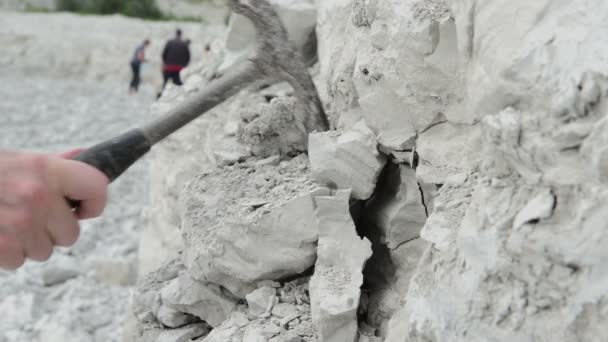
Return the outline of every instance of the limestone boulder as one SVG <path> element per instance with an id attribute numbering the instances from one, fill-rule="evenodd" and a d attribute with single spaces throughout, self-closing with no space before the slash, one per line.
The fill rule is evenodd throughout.
<path id="1" fill-rule="evenodd" d="M 443 184 L 448 182 L 449 178 L 455 175 L 465 175 L 474 170 L 480 165 L 482 156 L 481 133 L 480 125 L 458 124 L 453 124 L 449 122 L 445 122 L 436 125 L 421 133 L 416 142 L 416 151 L 419 157 L 416 173 L 417 178 L 421 183 L 430 184 Z"/>
<path id="2" fill-rule="evenodd" d="M 336 131 L 317 133 L 312 133 L 309 138 L 309 154 L 313 179 L 321 185 L 341 189 L 351 189 L 353 198 L 364 200 L 369 198 L 373 193 L 379 175 L 386 161 L 386 157 L 379 152 L 374 134 L 361 122 L 351 130 L 343 132 Z"/>
<path id="3" fill-rule="evenodd" d="M 272 308 L 275 303 L 276 295 L 276 289 L 266 286 L 264 286 L 255 290 L 246 296 L 250 316 L 255 317 L 259 316 L 266 312 L 270 312 Z"/>
<path id="4" fill-rule="evenodd" d="M 200 281 L 213 283 L 224 287 L 238 297 L 243 298 L 257 287 L 257 282 L 265 280 L 276 280 L 303 272 L 315 264 L 318 233 L 317 223 L 309 218 L 314 216 L 313 200 L 315 196 L 329 194 L 327 189 L 319 188 L 311 182 L 307 156 L 300 156 L 278 164 L 260 164 L 236 165 L 197 177 L 185 189 L 181 197 L 182 231 L 185 243 L 184 259 L 191 275 Z"/>
<path id="5" fill-rule="evenodd" d="M 210 330 L 206 325 L 202 324 L 195 324 L 175 329 L 165 330 L 160 333 L 157 338 L 155 342 L 188 342 L 206 335 L 208 334 Z"/>
<path id="6" fill-rule="evenodd" d="M 194 279 L 186 272 L 182 272 L 178 277 L 167 283 L 160 293 L 161 306 L 159 310 L 166 306 L 168 308 L 183 313 L 195 316 L 206 322 L 213 327 L 220 325 L 229 315 L 236 305 L 236 299 L 226 296 L 218 285 L 200 282 Z"/>
<path id="7" fill-rule="evenodd" d="M 304 116 L 309 114 L 302 110 L 301 106 L 297 106 L 297 101 L 295 97 L 282 96 L 271 99 L 270 103 L 265 103 L 249 108 L 245 108 L 241 114 L 241 124 L 238 131 L 239 141 L 246 145 L 252 154 L 261 158 L 265 158 L 276 155 L 294 156 L 307 150 L 308 133 L 303 123 L 306 121 Z"/>
<path id="8" fill-rule="evenodd" d="M 363 282 L 363 269 L 366 262 L 372 254 L 371 243 L 365 238 L 361 239 L 357 234 L 349 209 L 350 190 L 339 190 L 335 196 L 324 196 L 316 198 L 316 207 L 315 216 L 319 223 L 319 238 L 318 257 L 315 267 L 315 271 L 310 284 L 312 319 L 319 336 L 319 340 L 326 342 L 334 341 L 355 342 L 358 335 L 357 330 L 357 311 L 361 294 L 360 288 Z"/>
<path id="9" fill-rule="evenodd" d="M 235 312 L 229 319 L 225 321 L 219 326 L 212 330 L 206 337 L 198 341 L 205 342 L 235 342 L 242 341 L 243 336 L 244 332 L 242 328 L 249 323 L 245 316 L 244 322 L 238 317 L 242 317 L 240 312 Z"/>
<path id="10" fill-rule="evenodd" d="M 321 74 L 326 83 L 332 116 L 336 122 L 340 122 L 340 115 L 350 115 L 358 107 L 367 125 L 376 133 L 379 143 L 388 149 L 401 150 L 412 147 L 416 136 L 430 126 L 446 117 L 459 116 L 460 87 L 462 80 L 458 55 L 458 42 L 455 23 L 451 16 L 450 9 L 444 1 L 423 1 L 411 0 L 395 2 L 385 1 L 372 2 L 351 0 L 319 2 L 319 57 L 321 64 Z"/>

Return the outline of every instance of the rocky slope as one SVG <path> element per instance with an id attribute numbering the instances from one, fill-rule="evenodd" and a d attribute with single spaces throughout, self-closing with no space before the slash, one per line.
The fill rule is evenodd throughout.
<path id="1" fill-rule="evenodd" d="M 113 184 L 109 192 L 109 204 L 101 218 L 83 222 L 79 241 L 72 248 L 60 248 L 48 262 L 40 263 L 29 262 L 17 272 L 0 272 L 0 310 L 5 314 L 0 323 L 0 342 L 38 341 L 43 342 L 121 341 L 124 322 L 128 316 L 129 296 L 137 277 L 137 243 L 142 224 L 141 213 L 146 203 L 148 184 L 147 162 L 143 160 Z M 0 149 L 16 149 L 55 153 L 90 145 L 140 123 L 149 115 L 147 109 L 154 95 L 152 87 L 146 86 L 138 96 L 128 96 L 124 88 L 112 82 L 98 82 L 37 76 L 25 77 L 19 70 L 1 69 L 0 74 L 0 111 L 2 115 L 0 130 Z"/>
<path id="2" fill-rule="evenodd" d="M 512 0 L 370 0 L 303 1 L 273 0 L 301 51 L 310 51 L 312 32 L 316 32 L 318 63 L 311 68 L 333 130 L 305 135 L 295 126 L 293 92 L 287 85 L 256 85 L 223 104 L 155 148 L 151 156 L 150 201 L 139 247 L 140 283 L 133 297 L 132 341 L 271 341 L 275 342 L 314 341 L 603 341 L 607 339 L 605 242 L 608 210 L 608 138 L 606 104 L 608 85 L 605 71 L 608 4 L 602 1 Z M 250 39 L 237 39 L 248 30 L 242 19 L 233 18 L 223 49 L 189 70 L 185 88 L 170 88 L 153 109 L 153 115 L 161 115 L 248 55 Z"/>
<path id="3" fill-rule="evenodd" d="M 316 7 L 319 65 L 316 81 L 335 131 L 311 134 L 308 139 L 308 158 L 280 154 L 267 160 L 255 155 L 255 146 L 233 148 L 230 158 L 219 158 L 229 168 L 190 173 L 189 163 L 168 174 L 181 180 L 164 190 L 179 199 L 170 204 L 175 214 L 172 226 L 176 270 L 168 273 L 166 265 L 152 275 L 154 290 L 145 284 L 138 296 L 139 341 L 161 340 L 173 325 L 199 329 L 187 336 L 197 341 L 604 341 L 608 336 L 605 311 L 607 274 L 603 265 L 608 212 L 606 102 L 606 3 L 596 0 L 578 2 L 542 1 L 341 0 L 305 2 Z M 244 92 L 216 112 L 217 140 L 188 143 L 186 134 L 174 138 L 181 143 L 160 147 L 159 152 L 193 156 L 185 151 L 207 150 L 222 146 L 221 138 L 236 144 L 235 131 L 247 132 L 250 116 L 245 108 L 265 106 L 279 110 L 290 94 L 278 88 Z M 301 318 L 289 324 L 275 309 L 292 303 L 275 293 L 291 288 L 293 279 L 308 283 L 305 301 L 311 308 L 291 307 Z M 196 283 L 198 304 L 180 308 L 162 294 L 184 279 Z M 296 161 L 312 171 L 309 175 L 283 177 Z M 179 325 L 166 324 L 166 305 L 174 310 L 171 317 L 186 315 Z M 311 241 L 317 243 L 316 260 L 304 255 Z M 205 305 L 226 303 L 211 319 Z M 295 12 L 299 9 L 289 1 L 273 1 Z M 288 246 L 299 246 L 296 253 L 282 250 Z M 311 229 L 317 233 L 305 238 L 302 234 Z M 299 323 L 307 333 L 296 331 Z M 308 188 L 311 180 L 319 189 Z"/>

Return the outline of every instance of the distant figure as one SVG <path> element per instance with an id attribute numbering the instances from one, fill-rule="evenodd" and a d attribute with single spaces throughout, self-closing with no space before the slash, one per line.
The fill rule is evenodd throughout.
<path id="1" fill-rule="evenodd" d="M 138 91 L 138 89 L 140 82 L 140 74 L 141 64 L 147 61 L 145 58 L 145 50 L 150 44 L 150 42 L 147 38 L 142 44 L 137 47 L 130 63 L 131 65 L 133 75 L 132 80 L 130 84 L 129 93 L 132 94 Z"/>
<path id="2" fill-rule="evenodd" d="M 189 64 L 190 60 L 189 40 L 182 40 L 182 31 L 178 28 L 175 38 L 167 42 L 162 53 L 163 67 L 163 85 L 161 91 L 158 96 L 160 97 L 169 79 L 176 85 L 180 86 L 183 84 L 180 77 L 180 71 Z"/>

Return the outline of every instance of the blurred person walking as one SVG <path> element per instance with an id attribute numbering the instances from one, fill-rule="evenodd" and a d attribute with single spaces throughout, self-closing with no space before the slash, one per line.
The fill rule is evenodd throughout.
<path id="1" fill-rule="evenodd" d="M 133 75 L 132 80 L 130 84 L 129 93 L 132 94 L 138 91 L 139 85 L 141 80 L 140 75 L 141 67 L 142 63 L 146 62 L 145 55 L 145 50 L 150 44 L 150 42 L 147 38 L 142 44 L 137 47 L 134 53 L 130 63 Z"/>
<path id="2" fill-rule="evenodd" d="M 175 38 L 168 41 L 165 46 L 162 53 L 163 66 L 162 70 L 163 74 L 163 85 L 158 97 L 160 97 L 168 81 L 171 80 L 175 85 L 179 86 L 183 85 L 180 75 L 181 70 L 189 64 L 190 60 L 189 40 L 182 40 L 182 31 L 177 28 Z"/>

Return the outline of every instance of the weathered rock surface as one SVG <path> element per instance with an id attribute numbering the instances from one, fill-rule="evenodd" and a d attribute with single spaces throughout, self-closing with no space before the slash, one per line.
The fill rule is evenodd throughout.
<path id="1" fill-rule="evenodd" d="M 308 115 L 297 106 L 295 97 L 278 97 L 272 99 L 269 104 L 264 103 L 251 108 L 245 109 L 241 115 L 241 125 L 239 128 L 239 140 L 249 147 L 253 155 L 263 158 L 269 157 L 275 155 L 281 155 L 294 156 L 307 150 L 308 144 L 308 132 L 303 124 L 305 121 L 302 116 Z"/>
<path id="2" fill-rule="evenodd" d="M 442 184 L 448 182 L 448 178 L 463 174 L 467 174 L 472 171 L 479 165 L 482 151 L 480 125 L 458 124 L 453 124 L 449 122 L 444 122 L 436 125 L 421 133 L 416 142 L 416 151 L 419 157 L 419 161 L 416 170 L 416 177 L 421 183 L 436 184 Z"/>
<path id="3" fill-rule="evenodd" d="M 316 193 L 304 160 L 281 161 L 281 155 L 293 155 L 307 148 L 288 96 L 263 96 L 270 103 L 238 109 L 244 122 L 236 133 L 252 147 L 255 158 L 195 177 L 183 194 L 179 218 L 184 239 L 187 270 L 193 278 L 221 286 L 249 301 L 249 308 L 241 304 L 204 341 L 385 341 L 602 341 L 607 339 L 605 247 L 606 243 L 608 142 L 606 97 L 608 86 L 604 60 L 608 40 L 604 26 L 608 5 L 598 0 L 576 2 L 479 0 L 452 2 L 437 0 L 375 1 L 339 0 L 317 2 L 321 93 L 333 125 L 345 134 L 312 134 L 310 151 L 314 175 L 317 151 L 331 151 L 334 156 L 319 160 L 345 160 L 343 165 L 324 165 L 322 183 L 332 188 L 353 188 L 353 198 L 366 199 L 377 189 L 368 202 L 350 201 L 347 191 L 329 197 L 327 188 Z M 310 286 L 310 307 L 303 283 L 297 293 L 289 291 L 284 277 L 299 276 L 317 260 Z M 374 133 L 352 145 L 340 145 L 361 119 Z M 394 163 L 384 167 L 368 168 L 377 149 Z M 188 318 L 167 312 L 174 326 Z M 349 179 L 349 171 L 364 171 L 366 177 Z M 160 307 L 158 298 L 150 295 L 149 302 Z"/>
<path id="4" fill-rule="evenodd" d="M 302 155 L 291 160 L 282 162 L 277 166 L 269 164 L 257 166 L 246 164 L 222 168 L 209 174 L 197 177 L 187 187 L 182 195 L 182 230 L 185 243 L 184 258 L 191 275 L 196 279 L 221 285 L 241 298 L 256 288 L 257 281 L 278 279 L 303 272 L 314 264 L 316 257 L 316 245 L 318 230 L 316 222 L 309 219 L 314 216 L 313 197 L 328 194 L 328 190 L 317 188 L 311 181 L 307 158 Z"/>
<path id="5" fill-rule="evenodd" d="M 460 97 L 460 73 L 458 58 L 453 58 L 457 51 L 457 42 L 454 22 L 450 17 L 450 10 L 444 2 L 410 0 L 397 2 L 379 1 L 372 3 L 345 0 L 319 2 L 318 26 L 320 63 L 322 79 L 326 82 L 331 106 L 331 116 L 338 122 L 342 121 L 337 116 L 359 112 L 365 120 L 367 125 L 375 132 L 381 145 L 397 151 L 411 146 L 413 138 L 443 116 L 449 117 Z"/>
<path id="6" fill-rule="evenodd" d="M 214 284 L 206 284 L 193 279 L 187 272 L 181 272 L 178 277 L 168 282 L 160 292 L 161 306 L 159 310 L 165 306 L 176 311 L 198 317 L 213 327 L 220 325 L 225 320 L 236 305 L 236 300 L 224 294 L 219 286 Z"/>
<path id="7" fill-rule="evenodd" d="M 415 171 L 405 164 L 397 165 L 391 164 L 386 167 L 382 181 L 378 185 L 377 195 L 367 204 L 366 212 L 378 227 L 382 235 L 381 242 L 387 245 L 389 249 L 394 249 L 404 242 L 418 238 L 427 218 L 427 210 L 421 187 L 417 181 Z"/>
<path id="8" fill-rule="evenodd" d="M 360 288 L 363 282 L 363 269 L 367 260 L 371 255 L 371 243 L 365 238 L 361 239 L 357 233 L 349 211 L 350 190 L 339 190 L 335 196 L 323 196 L 315 198 L 316 206 L 316 217 L 319 224 L 319 237 L 318 258 L 310 286 L 312 315 L 314 324 L 318 332 L 320 341 L 335 342 L 341 341 L 348 342 L 357 340 L 357 310 L 361 293 Z"/>
<path id="9" fill-rule="evenodd" d="M 217 107 L 165 139 L 151 151 L 150 166 L 150 202 L 155 205 L 144 212 L 144 216 L 147 222 L 141 234 L 138 260 L 139 274 L 144 275 L 160 267 L 164 262 L 174 259 L 183 247 L 183 242 L 180 232 L 181 219 L 179 215 L 178 196 L 184 185 L 195 175 L 211 170 L 218 164 L 228 165 L 249 156 L 247 148 L 238 142 L 236 134 L 229 124 L 238 122 L 238 111 L 243 106 L 248 107 L 265 101 L 262 97 L 253 95 L 246 91 L 238 96 Z M 212 52 L 206 55 L 204 63 L 184 70 L 183 74 L 193 73 L 186 80 L 186 86 L 193 77 L 198 79 L 197 88 L 204 87 L 217 69 L 217 60 L 221 58 L 221 53 Z M 186 87 L 178 88 L 169 86 L 163 93 L 163 97 L 152 106 L 152 116 L 162 116 L 175 105 L 182 102 L 189 93 Z"/>
<path id="10" fill-rule="evenodd" d="M 208 334 L 209 330 L 207 326 L 203 324 L 196 324 L 180 328 L 162 331 L 156 340 L 156 342 L 188 342 L 200 337 Z"/>
<path id="11" fill-rule="evenodd" d="M 275 303 L 276 293 L 276 289 L 266 286 L 264 286 L 255 290 L 246 296 L 250 316 L 256 317 L 261 315 L 266 312 L 270 312 L 272 308 Z"/>
<path id="12" fill-rule="evenodd" d="M 364 200 L 369 198 L 373 193 L 379 175 L 386 161 L 386 157 L 377 150 L 377 143 L 372 132 L 361 122 L 351 130 L 341 133 L 336 131 L 317 133 L 312 133 L 309 138 L 309 156 L 311 164 L 312 177 L 318 183 L 331 188 L 351 189 L 353 198 Z"/>

